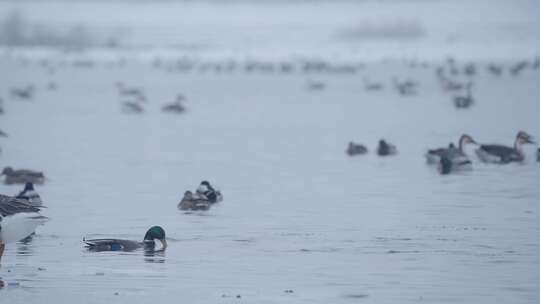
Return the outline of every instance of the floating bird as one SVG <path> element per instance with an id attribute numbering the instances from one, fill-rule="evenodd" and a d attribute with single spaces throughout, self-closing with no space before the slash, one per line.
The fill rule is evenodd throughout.
<path id="1" fill-rule="evenodd" d="M 124 113 L 131 114 L 140 114 L 144 112 L 144 108 L 142 104 L 146 100 L 144 96 L 138 96 L 137 98 L 136 96 L 134 101 L 126 101 L 122 103 L 122 110 Z"/>
<path id="2" fill-rule="evenodd" d="M 395 146 L 389 143 L 388 143 L 383 139 L 381 139 L 378 144 L 377 153 L 380 156 L 389 156 L 397 154 L 397 150 Z"/>
<path id="3" fill-rule="evenodd" d="M 400 95 L 405 96 L 412 96 L 417 94 L 416 88 L 417 90 L 418 83 L 415 82 L 411 80 L 400 81 L 396 78 L 394 78 L 393 81 L 394 86 L 397 90 Z"/>
<path id="4" fill-rule="evenodd" d="M 326 85 L 324 82 L 320 81 L 311 80 L 309 81 L 308 82 L 308 89 L 315 91 L 321 90 L 325 89 Z"/>
<path id="5" fill-rule="evenodd" d="M 517 76 L 527 67 L 529 63 L 526 61 L 521 61 L 519 62 L 510 68 L 510 73 L 515 76 Z"/>
<path id="6" fill-rule="evenodd" d="M 464 96 L 455 96 L 453 100 L 454 102 L 455 107 L 459 109 L 465 108 L 469 108 L 474 102 L 471 91 L 472 83 L 468 83 L 466 87 L 466 95 Z"/>
<path id="7" fill-rule="evenodd" d="M 494 64 L 490 64 L 488 67 L 488 71 L 492 74 L 496 76 L 500 76 L 501 75 L 503 71 L 502 67 L 498 66 Z"/>
<path id="8" fill-rule="evenodd" d="M 15 170 L 10 167 L 5 167 L 2 171 L 0 175 L 5 175 L 4 183 L 9 185 L 12 184 L 25 184 L 29 182 L 35 184 L 43 184 L 45 180 L 45 177 L 43 172 L 36 171 L 24 169 Z"/>
<path id="9" fill-rule="evenodd" d="M 353 142 L 349 142 L 346 152 L 346 154 L 350 156 L 361 155 L 366 154 L 368 151 L 367 147 L 361 144 L 357 144 Z"/>
<path id="10" fill-rule="evenodd" d="M 177 96 L 176 101 L 170 104 L 165 105 L 162 107 L 162 111 L 171 113 L 175 113 L 179 114 L 185 112 L 186 109 L 185 108 L 182 103 L 185 99 L 185 97 L 181 94 Z"/>
<path id="11" fill-rule="evenodd" d="M 208 199 L 204 199 L 200 197 L 195 195 L 190 191 L 185 191 L 184 196 L 180 202 L 176 207 L 180 210 L 207 210 L 210 208 L 211 204 L 209 200 Z"/>
<path id="12" fill-rule="evenodd" d="M 366 91 L 379 91 L 383 89 L 384 87 L 384 85 L 382 83 L 378 82 L 373 82 L 369 80 L 366 78 L 363 79 L 364 85 L 364 87 Z"/>
<path id="13" fill-rule="evenodd" d="M 440 158 L 438 169 L 439 173 L 443 175 L 449 174 L 453 172 L 457 172 L 461 171 L 470 170 L 472 169 L 472 163 L 467 157 L 463 156 L 456 156 L 452 157 L 451 155 L 447 154 L 443 154 Z"/>
<path id="14" fill-rule="evenodd" d="M 476 65 L 475 67 L 474 63 L 469 63 L 464 67 L 464 71 L 465 75 L 470 76 L 474 76 L 476 73 Z"/>
<path id="15" fill-rule="evenodd" d="M 443 155 L 448 155 L 449 158 L 453 158 L 458 156 L 462 157 L 466 157 L 464 150 L 464 146 L 467 144 L 476 144 L 473 138 L 469 135 L 463 134 L 460 138 L 458 142 L 458 148 L 456 148 L 454 144 L 450 143 L 448 147 L 444 148 L 430 149 L 425 155 L 428 164 L 439 164 Z"/>
<path id="16" fill-rule="evenodd" d="M 0 194 L 0 260 L 5 248 L 5 244 L 19 241 L 29 236 L 34 233 L 37 226 L 44 223 L 47 219 L 47 218 L 39 214 L 41 206 L 33 206 L 26 201 Z"/>
<path id="17" fill-rule="evenodd" d="M 103 251 L 133 251 L 140 248 L 144 248 L 145 250 L 154 251 L 156 246 L 155 241 L 156 239 L 160 241 L 162 245 L 160 250 L 164 251 L 167 247 L 166 237 L 165 232 L 163 228 L 159 226 L 152 226 L 146 233 L 142 242 L 138 241 L 119 239 L 82 239 L 86 246 L 89 250 L 98 252 Z"/>
<path id="18" fill-rule="evenodd" d="M 30 205 L 37 207 L 42 206 L 42 202 L 41 198 L 37 192 L 35 191 L 33 183 L 29 182 L 27 184 L 26 182 L 24 189 L 15 197 L 18 199 L 26 200 Z"/>
<path id="19" fill-rule="evenodd" d="M 522 149 L 522 145 L 527 144 L 534 144 L 533 137 L 523 131 L 519 131 L 516 137 L 513 148 L 507 146 L 494 144 L 486 145 L 482 145 L 475 151 L 480 160 L 489 163 L 497 163 L 504 164 L 512 162 L 521 162 L 526 158 Z"/>
<path id="20" fill-rule="evenodd" d="M 132 87 L 126 87 L 124 83 L 120 81 L 116 83 L 116 85 L 118 92 L 120 96 L 131 97 L 138 98 L 143 97 L 145 96 L 144 92 L 142 88 Z"/>
<path id="21" fill-rule="evenodd" d="M 34 86 L 30 85 L 27 86 L 22 88 L 11 88 L 10 91 L 11 95 L 14 97 L 18 99 L 25 100 L 29 100 L 33 98 L 34 90 Z"/>

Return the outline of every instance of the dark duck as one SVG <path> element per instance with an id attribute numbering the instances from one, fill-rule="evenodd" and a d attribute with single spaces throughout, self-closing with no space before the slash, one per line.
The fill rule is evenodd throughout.
<path id="1" fill-rule="evenodd" d="M 383 139 L 381 139 L 378 144 L 377 153 L 380 156 L 389 156 L 397 154 L 397 150 L 395 146 L 396 145 L 391 144 L 387 142 Z"/>
<path id="2" fill-rule="evenodd" d="M 165 232 L 163 228 L 159 226 L 152 226 L 146 233 L 144 237 L 142 242 L 138 241 L 121 239 L 82 239 L 86 246 L 90 251 L 95 251 L 99 252 L 104 251 L 133 251 L 142 248 L 150 251 L 154 251 L 156 246 L 155 240 L 159 240 L 163 246 L 158 250 L 164 251 L 167 247 L 166 237 Z"/>
<path id="3" fill-rule="evenodd" d="M 349 142 L 348 146 L 346 150 L 346 154 L 350 156 L 361 155 L 366 154 L 368 151 L 367 147 L 361 144 L 357 144 L 353 142 Z"/>

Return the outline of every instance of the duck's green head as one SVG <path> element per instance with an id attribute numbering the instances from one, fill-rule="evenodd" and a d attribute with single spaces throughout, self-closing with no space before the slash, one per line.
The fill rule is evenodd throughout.
<path id="1" fill-rule="evenodd" d="M 146 241 L 153 241 L 156 239 L 160 240 L 161 241 L 165 240 L 166 234 L 165 236 L 165 232 L 163 228 L 159 226 L 152 226 L 146 233 L 144 239 Z"/>

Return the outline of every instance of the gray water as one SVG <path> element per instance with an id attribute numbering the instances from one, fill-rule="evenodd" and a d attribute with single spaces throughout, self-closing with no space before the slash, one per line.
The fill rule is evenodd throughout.
<path id="1" fill-rule="evenodd" d="M 124 65 L 110 64 L 103 57 L 59 52 L 51 56 L 24 50 L 4 50 L 0 58 L 0 90 L 6 113 L 0 117 L 0 128 L 10 135 L 1 141 L 1 164 L 46 171 L 47 183 L 37 189 L 48 208 L 41 212 L 50 219 L 28 243 L 9 244 L 2 259 L 0 303 L 147 303 L 151 301 L 198 303 L 536 303 L 540 301 L 540 205 L 540 165 L 534 161 L 535 146 L 525 148 L 528 159 L 522 164 L 488 165 L 478 162 L 469 146 L 475 169 L 470 172 L 442 176 L 422 158 L 426 149 L 454 143 L 462 133 L 469 133 L 480 143 L 502 143 L 511 145 L 518 129 L 540 137 L 539 71 L 527 70 L 517 77 L 488 75 L 483 61 L 474 79 L 476 104 L 468 110 L 454 110 L 450 94 L 442 92 L 434 76 L 434 65 L 443 61 L 429 61 L 429 68 L 413 68 L 398 59 L 365 64 L 354 73 L 249 73 L 238 70 L 232 73 L 186 72 L 157 68 L 145 60 L 128 59 Z M 84 250 L 82 237 L 115 237 L 139 240 L 151 225 L 161 225 L 166 230 L 169 246 L 165 253 L 145 256 L 143 252 L 121 253 L 94 253 Z M 184 213 L 175 208 L 185 190 L 194 189 L 203 178 L 220 187 L 226 199 L 207 212 Z M 115 87 L 117 81 L 145 88 L 149 102 L 143 115 L 124 115 Z M 420 81 L 418 96 L 401 97 L 390 87 L 393 76 Z M 187 113 L 180 115 L 162 113 L 159 108 L 180 93 L 186 96 Z M 9 88 L 30 83 L 37 87 L 33 101 L 19 101 L 9 97 Z M 373 152 L 380 137 L 396 144 L 399 152 L 395 157 L 379 158 Z M 345 155 L 346 144 L 352 140 L 369 145 L 369 155 L 351 158 Z M 366 92 L 361 84 L 364 77 L 385 82 L 383 92 Z M 91 68 L 71 65 L 72 55 L 96 63 Z M 327 86 L 321 91 L 308 90 L 308 81 L 323 81 Z M 20 187 L 0 185 L 0 194 L 16 194 Z M 38 59 L 50 58 L 55 71 L 51 75 Z M 499 61 L 506 69 L 522 57 L 515 56 Z M 49 81 L 58 84 L 57 90 L 47 90 Z M 110 57 L 123 56 L 123 50 L 114 52 Z M 228 60 L 227 53 L 217 60 Z"/>

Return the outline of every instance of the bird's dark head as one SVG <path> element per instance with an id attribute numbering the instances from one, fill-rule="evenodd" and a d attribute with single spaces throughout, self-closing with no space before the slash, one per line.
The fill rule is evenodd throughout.
<path id="1" fill-rule="evenodd" d="M 533 137 L 524 131 L 519 131 L 516 138 L 519 143 L 524 144 L 533 144 L 537 143 L 533 140 Z"/>
<path id="2" fill-rule="evenodd" d="M 10 167 L 4 167 L 1 173 L 1 175 L 9 175 L 13 173 L 15 171 Z"/>
<path id="3" fill-rule="evenodd" d="M 146 241 L 153 241 L 156 239 L 160 240 L 164 240 L 166 236 L 163 228 L 159 226 L 152 226 L 146 233 L 144 239 Z"/>
<path id="4" fill-rule="evenodd" d="M 205 180 L 206 181 L 202 181 L 201 184 L 201 185 L 208 186 L 206 187 L 210 186 L 210 183 L 209 182 Z"/>
<path id="5" fill-rule="evenodd" d="M 24 191 L 32 191 L 34 190 L 34 186 L 32 182 L 28 182 L 25 184 Z"/>

